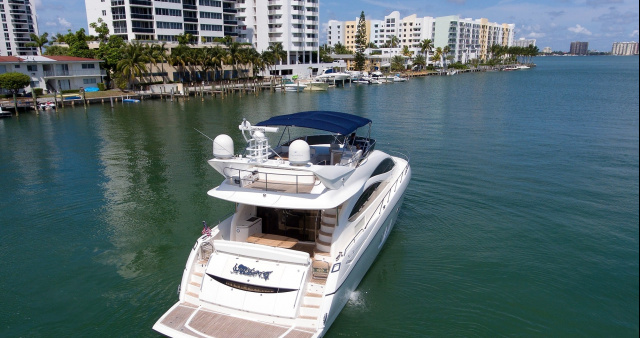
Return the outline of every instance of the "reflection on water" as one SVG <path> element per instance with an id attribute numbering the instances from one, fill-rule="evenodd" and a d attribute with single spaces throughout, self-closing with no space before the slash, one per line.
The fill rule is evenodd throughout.
<path id="1" fill-rule="evenodd" d="M 155 320 L 178 299 L 175 292 L 191 247 L 200 232 L 203 220 L 214 225 L 235 207 L 208 197 L 206 193 L 223 179 L 205 162 L 212 157 L 212 142 L 195 131 L 195 127 L 212 138 L 224 132 L 234 139 L 236 153 L 241 153 L 244 142 L 237 125 L 245 118 L 254 123 L 275 115 L 307 110 L 335 110 L 358 114 L 373 120 L 372 137 L 378 141 L 376 148 L 410 154 L 413 174 L 398 220 L 380 255 L 327 334 L 371 336 L 514 335 L 531 332 L 547 335 L 637 336 L 638 318 L 638 58 L 543 58 L 538 68 L 527 71 L 420 78 L 404 83 L 374 86 L 349 86 L 311 93 L 266 93 L 169 102 L 147 101 L 133 105 L 93 105 L 88 108 L 66 108 L 57 113 L 25 114 L 0 121 L 0 271 L 6 272 L 0 283 L 5 292 L 0 298 L 0 336 L 113 336 L 155 336 L 150 328 Z"/>

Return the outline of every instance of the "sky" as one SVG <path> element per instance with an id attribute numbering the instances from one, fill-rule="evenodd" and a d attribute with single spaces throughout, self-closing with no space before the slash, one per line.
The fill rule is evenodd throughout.
<path id="1" fill-rule="evenodd" d="M 555 51 L 568 51 L 572 41 L 589 41 L 589 50 L 610 51 L 613 42 L 639 41 L 639 11 L 638 0 L 451 0 L 320 0 L 320 13 L 321 31 L 329 20 L 349 21 L 358 19 L 363 10 L 367 19 L 381 19 L 393 11 L 399 11 L 402 17 L 415 14 L 419 17 L 429 16 L 433 17 L 458 15 L 462 18 L 486 18 L 491 22 L 515 24 L 515 38 L 535 38 L 539 49 L 550 47 Z M 38 27 L 40 34 L 47 32 L 50 36 L 59 33 L 66 33 L 69 29 L 74 32 L 81 28 L 88 30 L 84 0 L 32 0 L 35 5 L 38 18 Z M 326 43 L 326 34 L 321 32 L 320 44 Z M 101 0 L 90 0 L 97 2 Z"/>

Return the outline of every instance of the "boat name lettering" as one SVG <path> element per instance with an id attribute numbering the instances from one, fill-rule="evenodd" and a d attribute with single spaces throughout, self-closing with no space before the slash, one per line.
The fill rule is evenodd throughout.
<path id="1" fill-rule="evenodd" d="M 253 268 L 250 268 L 241 264 L 236 263 L 234 267 L 233 268 L 232 273 L 248 276 L 252 276 L 250 277 L 256 276 L 265 280 L 266 281 L 268 280 L 270 275 L 273 271 L 260 271 Z"/>

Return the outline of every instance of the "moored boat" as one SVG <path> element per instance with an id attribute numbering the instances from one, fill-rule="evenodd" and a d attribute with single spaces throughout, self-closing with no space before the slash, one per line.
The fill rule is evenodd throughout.
<path id="1" fill-rule="evenodd" d="M 371 120 L 350 114 L 326 111 L 311 111 L 273 117 L 254 126 L 244 120 L 239 127 L 247 141 L 245 156 L 233 154 L 233 141 L 228 135 L 219 135 L 213 142 L 213 158 L 207 162 L 226 178 L 221 184 L 207 192 L 210 196 L 234 203 L 236 207 L 233 215 L 210 229 L 205 223 L 202 236 L 198 238 L 188 258 L 179 289 L 179 300 L 153 325 L 155 330 L 169 336 L 191 337 L 212 336 L 320 337 L 325 334 L 379 253 L 395 223 L 412 173 L 407 159 L 390 155 L 375 149 L 376 143 L 370 136 Z M 285 141 L 272 148 L 266 133 L 278 132 L 284 127 L 280 139 Z M 287 139 L 285 135 L 300 135 L 289 131 L 296 128 L 316 131 L 308 135 Z M 368 126 L 367 134 L 355 133 Z"/>

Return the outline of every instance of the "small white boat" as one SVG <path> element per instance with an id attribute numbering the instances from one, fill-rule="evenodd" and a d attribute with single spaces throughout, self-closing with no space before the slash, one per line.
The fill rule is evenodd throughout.
<path id="1" fill-rule="evenodd" d="M 9 111 L 3 110 L 1 106 L 0 108 L 0 117 L 11 117 L 12 115 L 13 114 Z"/>
<path id="2" fill-rule="evenodd" d="M 306 88 L 304 89 L 311 91 L 327 91 L 330 84 L 327 82 L 317 81 L 314 81 L 306 83 Z"/>
<path id="3" fill-rule="evenodd" d="M 303 84 L 299 83 L 287 83 L 289 84 L 284 84 L 284 89 L 285 91 L 294 92 L 300 92 L 304 90 L 307 86 Z"/>
<path id="4" fill-rule="evenodd" d="M 38 107 L 43 110 L 55 108 L 55 103 L 50 101 L 47 102 L 38 104 Z"/>
<path id="5" fill-rule="evenodd" d="M 397 76 L 393 77 L 393 82 L 405 82 L 409 80 L 405 77 L 401 77 L 400 75 L 395 75 Z"/>
<path id="6" fill-rule="evenodd" d="M 213 158 L 207 162 L 225 178 L 219 186 L 209 190 L 208 195 L 235 204 L 234 214 L 211 228 L 205 222 L 202 234 L 191 249 L 179 286 L 179 300 L 154 324 L 153 329 L 167 336 L 182 337 L 318 337 L 324 336 L 380 252 L 395 224 L 411 175 L 408 159 L 389 155 L 374 148 L 376 144 L 367 131 L 361 136 L 356 136 L 356 131 L 372 124 L 370 119 L 348 114 L 328 111 L 311 111 L 273 117 L 254 126 L 245 120 L 238 126 L 247 142 L 245 155 L 234 155 L 234 141 L 229 135 L 218 135 L 213 142 Z M 272 148 L 266 134 L 278 132 L 282 126 L 281 143 Z M 313 130 L 312 134 L 291 138 L 287 135 L 306 135 L 299 132 Z"/>

